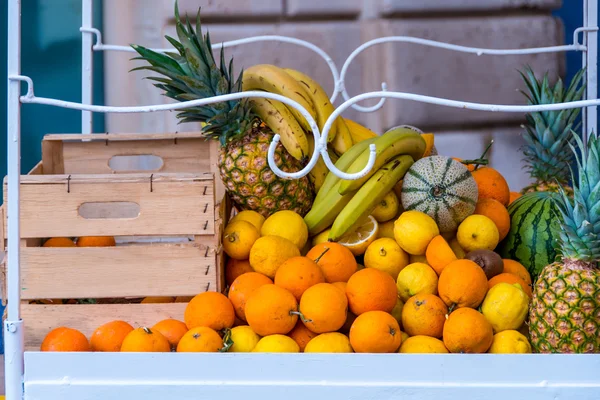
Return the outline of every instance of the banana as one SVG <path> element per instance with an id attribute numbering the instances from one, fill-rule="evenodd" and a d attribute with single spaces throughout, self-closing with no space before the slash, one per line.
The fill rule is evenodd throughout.
<path id="1" fill-rule="evenodd" d="M 354 144 L 347 152 L 341 155 L 335 165 L 338 169 L 345 172 L 347 169 L 354 161 L 374 140 L 374 138 Z M 317 194 L 313 204 L 317 204 L 325 197 L 328 192 L 332 190 L 333 186 L 340 181 L 340 178 L 335 175 L 331 172 L 329 172 L 326 177 L 324 182 Z"/>
<path id="2" fill-rule="evenodd" d="M 337 189 L 341 181 L 338 181 L 322 198 L 318 203 L 314 202 L 310 211 L 305 215 L 304 220 L 308 228 L 309 235 L 313 236 L 327 229 L 334 221 L 339 214 L 353 197 L 354 193 L 340 195 Z"/>
<path id="3" fill-rule="evenodd" d="M 399 180 L 403 178 L 408 169 L 414 164 L 413 158 L 409 155 L 400 155 L 384 165 L 373 174 L 360 188 L 339 214 L 334 221 L 329 234 L 329 240 L 333 241 L 337 241 L 348 233 L 353 232 L 375 208 Z"/>
<path id="4" fill-rule="evenodd" d="M 323 127 L 335 108 L 330 102 L 329 97 L 320 84 L 302 72 L 292 69 L 286 68 L 285 71 L 302 85 L 314 105 L 317 116 L 316 121 L 320 131 L 322 131 Z M 333 124 L 330 132 L 328 136 L 328 142 L 332 142 L 337 133 L 337 124 Z M 342 117 L 338 117 L 339 120 Z"/>
<path id="5" fill-rule="evenodd" d="M 331 149 L 328 148 L 327 151 L 329 156 L 331 160 L 334 164 L 339 160 L 339 156 Z"/>
<path id="6" fill-rule="evenodd" d="M 262 90 L 288 97 L 288 98 L 297 102 L 307 110 L 316 121 L 317 117 L 315 108 L 302 85 L 281 68 L 268 64 L 260 64 L 252 66 L 244 71 L 242 81 L 242 85 L 243 91 L 256 90 Z M 291 112 L 303 128 L 308 132 L 312 131 L 308 122 L 297 110 L 292 107 L 288 107 Z"/>
<path id="7" fill-rule="evenodd" d="M 343 154 L 352 147 L 354 143 L 352 137 L 348 128 L 343 118 L 337 118 L 333 125 L 337 125 L 337 132 L 335 137 L 331 143 L 331 146 L 336 153 L 341 156 Z"/>
<path id="8" fill-rule="evenodd" d="M 307 136 L 287 107 L 282 103 L 276 100 L 261 98 L 253 98 L 249 100 L 251 105 L 252 111 L 275 133 L 280 135 L 281 142 L 290 155 L 296 159 L 304 162 L 310 155 L 309 142 Z"/>
<path id="9" fill-rule="evenodd" d="M 315 192 L 319 193 L 321 187 L 329 171 L 325 163 L 321 157 L 319 157 L 317 162 L 313 168 L 309 173 L 309 179 L 313 184 L 315 188 Z M 308 135 L 309 149 L 311 158 L 314 151 L 314 138 L 312 135 Z"/>
<path id="10" fill-rule="evenodd" d="M 344 118 L 344 120 L 349 130 L 354 143 L 357 143 L 367 139 L 378 137 L 376 133 L 362 125 L 352 120 Z"/>
<path id="11" fill-rule="evenodd" d="M 356 180 L 344 180 L 340 186 L 340 193 L 343 194 L 357 190 L 382 166 L 398 155 L 405 154 L 409 155 L 415 160 L 420 159 L 425 151 L 426 144 L 421 135 L 407 128 L 395 128 L 387 132 L 375 139 L 374 143 L 376 147 L 376 159 L 375 164 L 371 170 L 363 177 Z M 355 173 L 360 171 L 367 165 L 370 150 L 366 149 L 354 162 L 347 170 L 348 173 Z"/>

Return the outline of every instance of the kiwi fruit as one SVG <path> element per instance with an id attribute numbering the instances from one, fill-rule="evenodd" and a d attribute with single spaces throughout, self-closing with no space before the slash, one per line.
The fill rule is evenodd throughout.
<path id="1" fill-rule="evenodd" d="M 501 273 L 502 273 L 504 268 L 502 258 L 496 253 L 492 251 L 485 249 L 480 249 L 478 250 L 474 250 L 470 252 L 465 255 L 465 259 L 471 260 L 480 266 L 484 271 L 488 279 L 488 280 Z"/>

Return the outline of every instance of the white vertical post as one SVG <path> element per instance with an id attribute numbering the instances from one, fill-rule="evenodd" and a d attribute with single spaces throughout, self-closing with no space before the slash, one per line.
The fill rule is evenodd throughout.
<path id="1" fill-rule="evenodd" d="M 9 78 L 20 74 L 21 42 L 21 0 L 8 0 L 8 49 L 7 68 L 8 76 L 7 107 L 8 183 L 8 198 L 7 221 L 8 234 L 7 301 L 7 318 L 4 324 L 5 356 L 5 383 L 6 399 L 11 400 L 21 400 L 23 396 L 24 346 L 23 326 L 20 316 L 20 209 L 19 201 L 20 193 L 20 81 Z"/>
<path id="2" fill-rule="evenodd" d="M 93 80 L 93 53 L 92 44 L 93 34 L 89 32 L 82 32 L 82 104 L 92 104 Z M 82 28 L 93 28 L 93 17 L 93 0 L 82 0 Z M 87 134 L 92 133 L 92 112 L 88 111 L 82 111 L 82 134 Z"/>
<path id="3" fill-rule="evenodd" d="M 598 32 L 594 30 L 586 31 L 587 37 L 587 76 L 586 83 L 587 81 L 586 99 L 597 99 L 598 91 Z M 594 28 L 598 27 L 598 0 L 587 0 L 587 9 L 585 27 L 590 28 Z M 586 116 L 586 124 L 584 125 L 586 129 L 584 137 L 587 140 L 592 131 L 597 133 L 597 106 L 587 107 Z"/>

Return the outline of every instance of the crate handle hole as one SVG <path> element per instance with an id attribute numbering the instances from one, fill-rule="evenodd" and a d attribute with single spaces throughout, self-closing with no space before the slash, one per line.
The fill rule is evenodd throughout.
<path id="1" fill-rule="evenodd" d="M 110 158 L 107 165 L 115 172 L 148 171 L 158 171 L 163 167 L 164 163 L 162 158 L 158 156 L 150 154 L 145 154 L 141 155 L 116 155 Z"/>
<path id="2" fill-rule="evenodd" d="M 140 214 L 140 208 L 139 204 L 132 202 L 87 202 L 80 205 L 78 209 L 78 215 L 86 219 L 136 219 Z"/>

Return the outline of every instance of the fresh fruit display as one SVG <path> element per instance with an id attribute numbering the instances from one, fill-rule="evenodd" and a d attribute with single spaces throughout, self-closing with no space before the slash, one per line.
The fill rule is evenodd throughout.
<path id="1" fill-rule="evenodd" d="M 600 353 L 600 273 L 598 263 L 600 259 L 600 140 L 596 131 L 590 135 L 587 145 L 573 132 L 580 156 L 576 157 L 578 170 L 573 176 L 573 200 L 562 190 L 554 201 L 561 217 L 557 237 L 560 260 L 552 263 L 543 268 L 534 284 L 534 290 L 530 313 L 530 325 L 531 343 L 534 351 L 545 353 Z"/>

